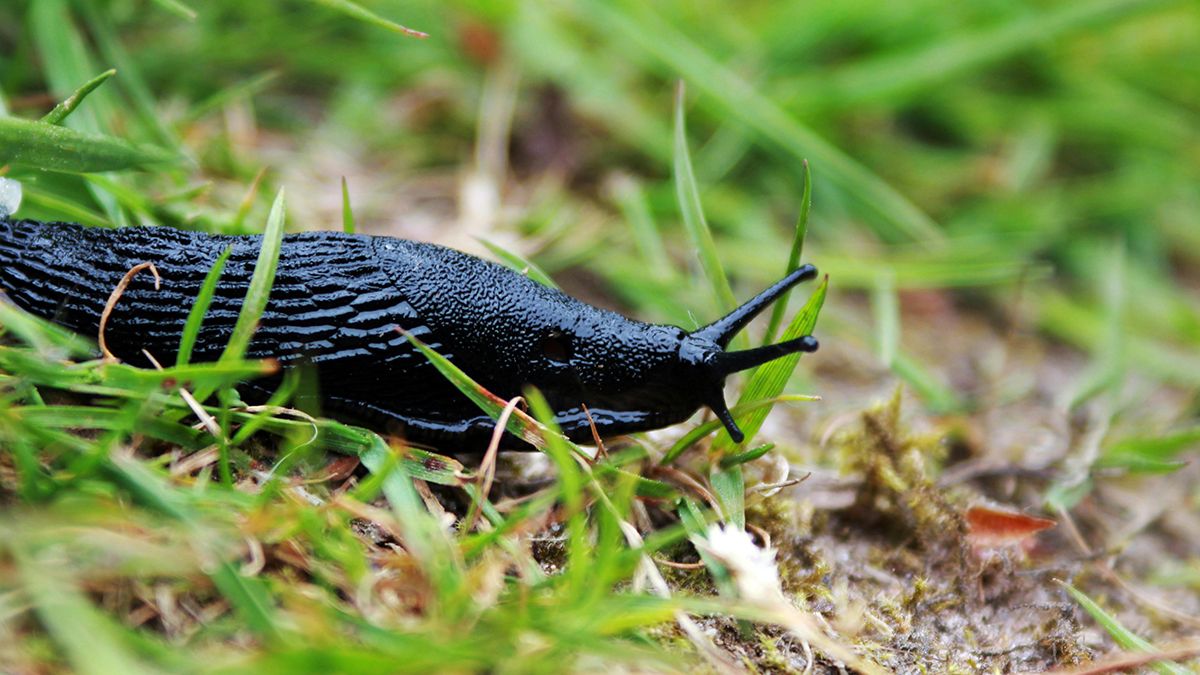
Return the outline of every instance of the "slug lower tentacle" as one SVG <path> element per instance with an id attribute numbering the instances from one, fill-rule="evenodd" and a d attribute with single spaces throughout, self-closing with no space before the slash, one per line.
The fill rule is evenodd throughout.
<path id="1" fill-rule="evenodd" d="M 725 376 L 792 353 L 816 351 L 818 342 L 810 336 L 740 352 L 725 351 L 734 334 L 794 285 L 817 276 L 815 267 L 803 266 L 718 321 L 693 332 L 674 326 L 643 323 L 584 303 L 491 262 L 436 245 L 390 238 L 327 232 L 286 235 L 269 301 L 246 355 L 251 358 L 276 358 L 285 368 L 309 363 L 316 371 L 322 408 L 335 416 L 401 433 L 411 440 L 457 449 L 482 450 L 495 424 L 450 383 L 406 340 L 405 332 L 422 340 L 498 396 L 512 398 L 531 385 L 543 391 L 567 437 L 583 442 L 592 440 L 592 422 L 603 437 L 681 423 L 703 405 L 712 408 L 737 442 L 743 436 L 722 400 Z M 193 361 L 215 361 L 228 342 L 256 264 L 262 237 L 212 235 L 160 227 L 105 229 L 0 217 L 0 287 L 17 306 L 81 333 L 95 336 L 107 298 L 125 273 L 139 263 L 152 262 L 161 277 L 160 289 L 149 275 L 134 277 L 105 323 L 107 344 L 116 356 L 135 365 L 148 365 L 143 350 L 164 364 L 175 360 L 188 313 L 210 268 L 224 249 L 232 249 L 194 348 Z M 259 392 L 270 391 L 271 382 L 247 383 Z"/>

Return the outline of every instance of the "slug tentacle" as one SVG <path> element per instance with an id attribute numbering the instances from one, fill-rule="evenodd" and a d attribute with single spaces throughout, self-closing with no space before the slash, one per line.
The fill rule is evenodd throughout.
<path id="1" fill-rule="evenodd" d="M 755 367 L 784 356 L 799 352 L 811 353 L 818 350 L 819 344 L 815 337 L 807 335 L 784 342 L 736 352 L 724 352 L 718 355 L 716 361 L 716 369 L 725 374 L 729 374 Z"/>
<path id="2" fill-rule="evenodd" d="M 696 336 L 711 339 L 723 348 L 727 347 L 732 338 L 739 332 L 756 316 L 772 304 L 786 292 L 799 283 L 813 279 L 817 276 L 818 272 L 814 266 L 807 264 L 798 268 L 722 318 L 694 332 Z"/>
<path id="3" fill-rule="evenodd" d="M 643 323 L 587 304 L 488 261 L 432 244 L 332 232 L 285 235 L 269 300 L 245 356 L 276 359 L 284 368 L 307 366 L 316 374 L 318 395 L 297 403 L 310 408 L 319 404 L 332 415 L 449 449 L 481 451 L 489 442 L 495 424 L 435 369 L 396 328 L 418 337 L 496 395 L 508 400 L 533 385 L 545 395 L 562 430 L 575 441 L 591 442 L 594 426 L 602 437 L 647 430 L 681 422 L 706 405 L 714 411 L 736 441 L 743 437 L 721 397 L 726 376 L 792 353 L 817 349 L 812 336 L 743 351 L 725 352 L 731 338 L 755 316 L 799 282 L 815 277 L 817 271 L 806 264 L 715 323 L 690 333 L 676 326 Z M 18 307 L 95 338 L 107 298 L 128 269 L 151 262 L 163 277 L 160 289 L 148 277 L 134 276 L 105 324 L 106 342 L 116 356 L 137 365 L 145 363 L 144 350 L 163 363 L 175 361 L 187 316 L 207 273 L 224 248 L 233 247 L 192 352 L 193 361 L 216 361 L 227 344 L 256 264 L 262 237 L 211 235 L 162 227 L 108 230 L 63 223 L 43 223 L 0 216 L 0 288 Z M 246 382 L 243 394 L 247 401 L 267 398 L 279 379 Z M 506 436 L 505 447 L 529 449 L 521 440 Z"/>

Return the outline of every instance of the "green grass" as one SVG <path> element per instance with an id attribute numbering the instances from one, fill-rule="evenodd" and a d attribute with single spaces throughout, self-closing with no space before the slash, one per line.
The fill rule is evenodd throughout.
<path id="1" fill-rule="evenodd" d="M 885 667 L 912 667 L 892 641 L 923 614 L 880 590 L 851 602 L 833 581 L 853 559 L 849 594 L 916 559 L 929 562 L 905 582 L 954 585 L 938 537 L 958 530 L 929 514 L 982 498 L 1063 509 L 1082 521 L 1086 538 L 1120 531 L 1119 551 L 1137 559 L 1139 536 L 1162 536 L 1152 518 L 1131 534 L 1116 514 L 1135 501 L 1121 490 L 1181 489 L 1176 518 L 1195 518 L 1188 463 L 1198 442 L 1200 185 L 1200 14 L 1192 3 L 1166 0 L 991 3 L 726 3 L 345 1 L 16 0 L 0 6 L 0 173 L 24 185 L 23 217 L 268 235 L 234 338 L 219 364 L 189 364 L 188 349 L 158 372 L 92 360 L 94 344 L 0 305 L 0 669 L 39 671 L 546 671 L 599 668 L 719 669 L 738 659 L 769 669 L 767 643 L 803 663 L 799 641 L 750 621 L 770 613 L 731 597 L 730 572 L 708 555 L 705 570 L 675 570 L 652 560 L 701 560 L 691 545 L 715 519 L 769 530 L 779 544 L 785 588 L 833 624 L 832 640 Z M 710 419 L 661 435 L 641 435 L 602 458 L 554 434 L 534 392 L 508 428 L 541 446 L 556 481 L 484 485 L 477 458 L 400 448 L 373 433 L 287 408 L 305 378 L 291 377 L 267 409 L 240 410 L 235 383 L 272 367 L 242 358 L 269 289 L 281 234 L 317 228 L 438 238 L 646 320 L 699 327 L 802 262 L 814 262 L 829 279 L 750 328 L 744 346 L 816 331 L 823 352 L 776 361 L 734 381 L 728 394 L 748 440 L 739 447 Z M 764 501 L 753 488 L 778 457 L 815 472 L 849 468 L 857 506 L 880 517 L 859 521 L 836 509 Z M 836 432 L 899 382 L 939 443 L 927 446 L 887 424 L 842 441 Z M 936 484 L 949 448 L 1019 469 L 1011 483 Z M 496 206 L 483 231 L 457 228 L 469 176 L 489 183 Z M 495 417 L 505 406 L 430 350 L 435 365 Z M 1023 429 L 1050 428 L 1055 453 L 1037 465 Z M 1113 615 L 1083 604 L 1117 644 L 1139 649 Z M 1051 585 L 1029 605 L 1090 597 Z M 828 555 L 830 531 L 864 548 Z M 1075 581 L 1093 597 L 1106 596 L 1103 577 Z M 838 620 L 865 614 L 875 622 L 856 632 Z M 201 309 L 221 272 L 218 264 L 200 294 Z M 796 509 L 790 529 L 768 514 Z M 204 311 L 196 310 L 186 332 L 197 336 Z M 337 462 L 363 464 L 349 479 Z"/>

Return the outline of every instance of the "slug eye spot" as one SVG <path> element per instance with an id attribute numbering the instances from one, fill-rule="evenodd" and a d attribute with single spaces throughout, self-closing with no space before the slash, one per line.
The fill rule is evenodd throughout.
<path id="1" fill-rule="evenodd" d="M 573 353 L 570 336 L 559 331 L 552 331 L 542 339 L 540 347 L 543 355 L 552 362 L 559 364 L 565 364 L 569 362 Z"/>

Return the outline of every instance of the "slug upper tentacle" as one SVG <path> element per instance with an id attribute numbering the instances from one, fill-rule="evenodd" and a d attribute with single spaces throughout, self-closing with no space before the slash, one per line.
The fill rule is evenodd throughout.
<path id="1" fill-rule="evenodd" d="M 286 368 L 308 363 L 316 370 L 321 404 L 332 415 L 403 433 L 409 440 L 476 451 L 484 447 L 495 423 L 447 381 L 406 339 L 404 331 L 421 339 L 498 396 L 511 399 L 532 385 L 544 393 L 565 433 L 574 440 L 590 442 L 593 422 L 603 437 L 680 423 L 704 405 L 712 409 L 737 442 L 743 438 L 722 397 L 725 377 L 791 353 L 816 351 L 818 342 L 810 336 L 744 351 L 725 351 L 733 336 L 795 284 L 816 277 L 815 267 L 803 266 L 719 320 L 692 332 L 675 326 L 643 323 L 587 304 L 491 262 L 440 246 L 391 238 L 327 232 L 286 235 L 268 304 L 246 354 L 251 358 L 275 358 Z M 152 262 L 163 280 L 158 290 L 150 277 L 134 277 L 105 324 L 107 344 L 117 357 L 135 364 L 145 364 L 144 350 L 163 363 L 175 360 L 187 315 L 209 270 L 225 247 L 233 247 L 192 354 L 195 361 L 215 361 L 227 343 L 256 264 L 261 237 L 211 235 L 161 227 L 112 230 L 0 217 L 0 287 L 17 306 L 84 334 L 95 336 L 105 301 L 122 276 L 134 265 Z M 247 383 L 253 391 L 270 392 L 272 381 Z"/>

